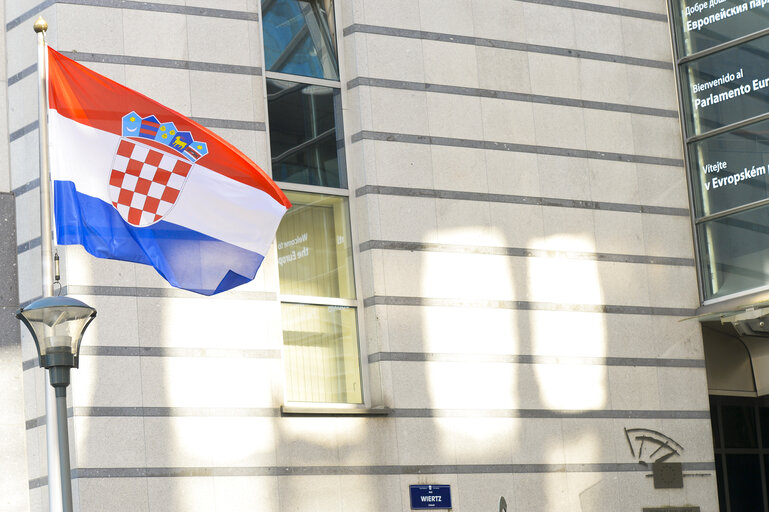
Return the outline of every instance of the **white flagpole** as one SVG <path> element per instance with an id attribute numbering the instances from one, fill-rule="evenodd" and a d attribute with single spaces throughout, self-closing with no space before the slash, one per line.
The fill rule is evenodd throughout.
<path id="1" fill-rule="evenodd" d="M 51 191 L 48 138 L 48 84 L 47 47 L 44 35 L 48 28 L 47 22 L 40 16 L 34 24 L 34 29 L 37 34 L 38 64 L 37 68 L 38 74 L 40 168 L 41 241 L 42 285 L 42 297 L 53 297 L 53 261 L 51 207 Z M 45 372 L 45 389 L 46 426 L 49 508 L 50 512 L 71 512 L 73 507 L 69 463 L 69 454 L 62 456 L 60 448 L 68 449 L 68 439 L 60 445 L 55 390 L 50 384 L 48 372 Z"/>

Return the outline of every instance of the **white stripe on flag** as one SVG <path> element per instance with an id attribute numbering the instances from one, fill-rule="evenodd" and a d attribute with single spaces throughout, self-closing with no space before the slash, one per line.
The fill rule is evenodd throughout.
<path id="1" fill-rule="evenodd" d="M 192 169 L 177 202 L 164 220 L 265 256 L 272 241 L 285 208 L 268 194 L 258 189 L 238 182 L 196 163 Z M 115 154 L 121 137 L 74 121 L 51 110 L 49 114 L 51 133 L 51 160 L 52 180 L 72 181 L 79 192 L 99 199 L 111 205 L 109 179 Z"/>

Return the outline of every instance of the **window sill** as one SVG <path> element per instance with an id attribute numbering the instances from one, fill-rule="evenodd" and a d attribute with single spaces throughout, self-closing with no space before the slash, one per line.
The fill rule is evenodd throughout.
<path id="1" fill-rule="evenodd" d="M 330 406 L 326 407 L 306 406 L 289 406 L 283 405 L 281 408 L 281 416 L 361 416 L 378 417 L 390 415 L 392 411 L 390 408 L 380 407 L 369 408 L 361 407 L 356 407 L 346 408 Z"/>

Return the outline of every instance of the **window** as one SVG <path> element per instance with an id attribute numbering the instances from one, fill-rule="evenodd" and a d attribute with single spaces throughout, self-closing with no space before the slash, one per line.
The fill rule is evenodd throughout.
<path id="1" fill-rule="evenodd" d="M 766 72 L 766 55 L 769 50 L 769 38 L 765 31 L 769 17 L 769 5 L 760 1 L 740 2 L 733 0 L 706 3 L 695 0 L 671 0 L 669 4 L 677 59 L 677 71 L 686 149 L 685 156 L 690 179 L 695 239 L 702 298 L 705 303 L 769 289 L 769 175 L 766 158 L 769 153 L 769 83 Z"/>
<path id="2" fill-rule="evenodd" d="M 288 403 L 362 404 L 363 398 L 358 337 L 358 306 L 354 275 L 341 111 L 341 96 L 337 61 L 332 0 L 262 0 L 262 8 L 270 146 L 273 178 L 280 184 L 293 205 L 284 218 L 276 236 L 280 282 L 284 364 L 286 376 L 285 398 Z"/>
<path id="3" fill-rule="evenodd" d="M 720 509 L 722 512 L 751 511 L 769 511 L 769 401 L 765 398 L 743 398 L 720 396 L 711 396 L 711 416 Z"/>

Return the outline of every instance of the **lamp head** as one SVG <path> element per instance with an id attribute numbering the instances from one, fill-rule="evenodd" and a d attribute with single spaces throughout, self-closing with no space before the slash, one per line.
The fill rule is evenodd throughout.
<path id="1" fill-rule="evenodd" d="M 76 299 L 68 297 L 47 297 L 34 301 L 25 307 L 19 309 L 16 315 L 26 326 L 32 335 L 38 351 L 40 366 L 45 368 L 60 367 L 77 368 L 81 340 L 86 328 L 96 316 L 96 310 Z"/>

